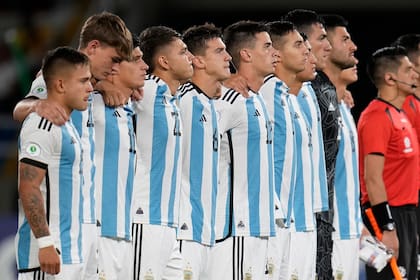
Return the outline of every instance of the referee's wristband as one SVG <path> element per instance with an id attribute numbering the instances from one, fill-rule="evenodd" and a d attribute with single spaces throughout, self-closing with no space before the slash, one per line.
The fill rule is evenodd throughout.
<path id="1" fill-rule="evenodd" d="M 389 204 L 386 201 L 373 206 L 371 206 L 371 208 L 378 225 L 380 229 L 384 230 L 387 226 L 389 224 L 394 224 L 394 221 L 391 213 Z"/>
<path id="2" fill-rule="evenodd" d="M 51 235 L 47 235 L 49 236 L 44 236 L 36 239 L 38 244 L 39 249 L 45 248 L 47 247 L 54 246 L 54 241 Z"/>

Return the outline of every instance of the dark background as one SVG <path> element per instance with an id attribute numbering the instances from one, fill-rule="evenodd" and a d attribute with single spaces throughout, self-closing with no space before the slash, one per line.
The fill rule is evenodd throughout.
<path id="1" fill-rule="evenodd" d="M 80 28 L 84 20 L 92 14 L 106 10 L 117 14 L 125 21 L 132 32 L 138 33 L 147 26 L 156 25 L 167 25 L 181 32 L 191 25 L 211 22 L 222 28 L 236 21 L 245 19 L 267 21 L 279 20 L 288 11 L 297 8 L 311 9 L 319 13 L 336 13 L 345 17 L 350 22 L 349 31 L 358 47 L 356 54 L 359 60 L 359 81 L 350 86 L 356 105 L 352 110 L 356 122 L 360 113 L 376 95 L 376 91 L 365 74 L 366 61 L 373 51 L 389 44 L 399 36 L 406 33 L 420 33 L 420 25 L 418 21 L 420 13 L 420 0 L 403 0 L 384 3 L 380 0 L 345 0 L 339 1 L 327 0 L 321 1 L 299 0 L 293 1 L 273 0 L 118 0 L 86 1 L 64 0 L 32 1 L 28 3 L 17 1 L 1 1 L 0 8 L 0 230 L 0 262 L 6 253 L 9 258 L 14 258 L 11 239 L 14 233 L 16 220 L 17 191 L 17 138 L 20 125 L 12 120 L 12 111 L 16 103 L 28 92 L 32 80 L 40 67 L 42 58 L 46 51 L 61 45 L 77 46 Z M 0 279 L 15 279 L 13 273 L 8 276 L 6 268 Z M 14 268 L 13 263 L 0 263 L 1 268 L 8 267 L 11 272 Z"/>

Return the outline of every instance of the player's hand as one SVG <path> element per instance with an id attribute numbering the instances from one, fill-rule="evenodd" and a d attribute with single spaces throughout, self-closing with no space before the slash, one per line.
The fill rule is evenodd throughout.
<path id="1" fill-rule="evenodd" d="M 387 248 L 392 250 L 394 255 L 396 259 L 398 259 L 399 247 L 399 241 L 397 235 L 396 230 L 392 230 L 394 231 L 383 231 L 382 239 L 381 241 Z"/>
<path id="2" fill-rule="evenodd" d="M 107 106 L 112 107 L 116 107 L 121 106 L 127 103 L 128 99 L 126 95 L 120 90 L 111 82 L 107 80 L 102 80 L 98 82 L 97 82 L 95 86 L 95 89 L 99 91 L 102 94 L 104 102 Z"/>
<path id="3" fill-rule="evenodd" d="M 48 246 L 50 247 L 46 247 L 39 250 L 39 264 L 40 262 L 41 271 L 53 275 L 58 274 L 60 271 L 60 258 L 56 249 L 54 246 Z"/>
<path id="4" fill-rule="evenodd" d="M 56 125 L 59 126 L 63 125 L 67 120 L 68 122 L 69 117 L 64 108 L 57 103 L 53 101 L 45 99 L 39 99 L 36 103 L 34 111 L 39 115 L 44 118 Z"/>
<path id="5" fill-rule="evenodd" d="M 131 99 L 134 101 L 138 101 L 143 99 L 144 92 L 143 88 L 141 88 L 133 90 L 133 92 L 131 96 Z"/>
<path id="6" fill-rule="evenodd" d="M 223 85 L 229 88 L 231 88 L 240 93 L 245 97 L 249 97 L 248 90 L 249 88 L 247 80 L 242 76 L 238 74 L 232 74 L 231 77 L 223 82 Z"/>

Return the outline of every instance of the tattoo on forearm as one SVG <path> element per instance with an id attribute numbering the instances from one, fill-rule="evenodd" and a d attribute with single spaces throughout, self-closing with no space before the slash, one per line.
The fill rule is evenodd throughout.
<path id="1" fill-rule="evenodd" d="M 44 207 L 44 200 L 41 193 L 40 186 L 43 176 L 38 168 L 29 165 L 23 164 L 20 167 L 20 197 L 25 214 L 31 228 L 31 229 L 37 239 L 38 238 L 44 236 L 49 235 L 49 231 L 46 218 L 46 213 Z"/>

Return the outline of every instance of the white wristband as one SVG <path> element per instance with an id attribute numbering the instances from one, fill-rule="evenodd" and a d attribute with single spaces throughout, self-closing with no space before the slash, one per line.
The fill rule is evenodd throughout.
<path id="1" fill-rule="evenodd" d="M 35 239 L 37 240 L 39 249 L 45 248 L 50 246 L 54 246 L 54 241 L 51 235 L 47 235 L 49 236 L 45 236 Z"/>

